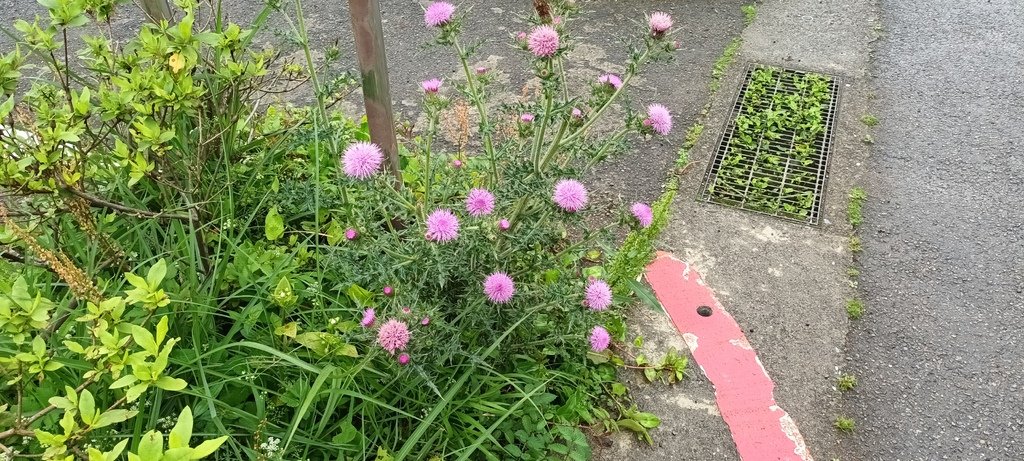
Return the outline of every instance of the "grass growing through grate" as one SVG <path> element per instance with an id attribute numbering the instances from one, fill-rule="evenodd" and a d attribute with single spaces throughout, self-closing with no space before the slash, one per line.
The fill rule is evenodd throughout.
<path id="1" fill-rule="evenodd" d="M 833 77 L 818 74 L 757 66 L 749 70 L 746 82 L 741 89 L 715 158 L 709 167 L 701 197 L 706 200 L 812 224 L 817 223 L 827 167 L 827 155 L 830 146 L 837 85 Z"/>

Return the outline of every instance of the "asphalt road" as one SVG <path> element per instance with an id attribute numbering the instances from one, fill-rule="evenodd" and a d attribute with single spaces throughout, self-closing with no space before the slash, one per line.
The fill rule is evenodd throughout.
<path id="1" fill-rule="evenodd" d="M 870 200 L 862 233 L 865 239 L 861 288 L 869 314 L 853 328 L 849 343 L 849 361 L 861 384 L 849 401 L 858 426 L 849 447 L 855 460 L 1017 460 L 1024 459 L 1024 235 L 1024 157 L 1021 152 L 1024 123 L 1024 11 L 1019 0 L 880 0 L 884 36 L 875 55 L 880 123 L 869 168 Z"/>

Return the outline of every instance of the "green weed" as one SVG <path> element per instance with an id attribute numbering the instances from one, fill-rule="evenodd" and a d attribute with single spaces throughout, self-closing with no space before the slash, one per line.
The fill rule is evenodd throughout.
<path id="1" fill-rule="evenodd" d="M 858 320 L 863 316 L 864 312 L 864 306 L 863 302 L 857 299 L 851 299 L 847 301 L 846 307 L 846 311 L 849 319 L 854 320 Z"/>
<path id="2" fill-rule="evenodd" d="M 874 127 L 878 125 L 879 121 L 877 117 L 871 114 L 867 114 L 862 116 L 860 120 L 865 125 L 870 127 Z"/>
<path id="3" fill-rule="evenodd" d="M 862 223 L 863 219 L 862 207 L 867 197 L 865 190 L 859 187 L 855 187 L 849 192 L 848 213 L 848 221 L 854 229 L 858 228 Z"/>
<path id="4" fill-rule="evenodd" d="M 843 373 L 838 379 L 837 382 L 837 388 L 841 391 L 848 391 L 854 389 L 857 385 L 857 381 L 855 376 L 848 374 Z"/>
<path id="5" fill-rule="evenodd" d="M 741 9 L 744 14 L 744 25 L 748 26 L 753 23 L 756 18 L 757 14 L 757 9 L 755 4 L 747 4 L 749 5 L 744 5 Z"/>
<path id="6" fill-rule="evenodd" d="M 839 432 L 852 433 L 855 429 L 855 421 L 851 418 L 840 416 L 835 419 L 834 426 Z"/>
<path id="7" fill-rule="evenodd" d="M 863 246 L 861 238 L 855 235 L 849 238 L 848 247 L 850 252 L 854 254 L 860 254 L 863 250 Z"/>
<path id="8" fill-rule="evenodd" d="M 714 63 L 711 76 L 712 80 L 710 86 L 712 93 L 716 92 L 720 87 L 721 81 L 729 67 L 734 61 L 737 53 L 742 43 L 742 38 L 736 36 L 726 47 L 720 57 Z"/>

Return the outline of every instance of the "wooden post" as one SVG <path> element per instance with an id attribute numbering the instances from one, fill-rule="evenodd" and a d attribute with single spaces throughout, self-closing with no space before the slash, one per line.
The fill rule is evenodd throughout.
<path id="1" fill-rule="evenodd" d="M 362 79 L 362 91 L 372 141 L 382 148 L 389 160 L 388 167 L 396 178 L 396 187 L 401 184 L 401 176 L 396 137 L 382 27 L 379 0 L 349 0 L 350 14 Z"/>
<path id="2" fill-rule="evenodd" d="M 146 14 L 153 22 L 158 23 L 162 20 L 166 20 L 170 21 L 172 18 L 171 11 L 167 0 L 141 0 L 141 4 L 142 8 Z"/>

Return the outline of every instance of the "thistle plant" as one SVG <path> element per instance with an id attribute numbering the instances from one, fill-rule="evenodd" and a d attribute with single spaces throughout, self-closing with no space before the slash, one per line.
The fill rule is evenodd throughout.
<path id="1" fill-rule="evenodd" d="M 0 395 L 0 451 L 54 459 L 147 459 L 332 459 L 543 458 L 558 455 L 580 460 L 589 456 L 586 431 L 633 429 L 646 441 L 658 418 L 634 409 L 616 379 L 617 352 L 625 335 L 622 294 L 612 289 L 617 270 L 613 227 L 658 228 L 653 207 L 634 203 L 617 221 L 594 229 L 585 171 L 626 148 L 635 136 L 664 136 L 672 130 L 672 115 L 658 100 L 625 110 L 625 120 L 602 122 L 646 63 L 667 58 L 674 50 L 671 16 L 653 12 L 631 46 L 623 75 L 603 75 L 581 90 L 566 85 L 577 10 L 572 2 L 549 2 L 523 34 L 513 37 L 542 87 L 538 100 L 494 108 L 495 70 L 470 66 L 476 47 L 463 45 L 461 30 L 473 21 L 455 4 L 434 1 L 424 11 L 424 25 L 436 31 L 435 43 L 453 51 L 464 81 L 419 75 L 427 126 L 400 146 L 400 183 L 385 173 L 384 153 L 369 138 L 365 125 L 329 109 L 352 79 L 332 61 L 314 63 L 298 0 L 291 10 L 276 2 L 264 8 L 250 31 L 215 18 L 208 30 L 195 25 L 199 4 L 184 0 L 180 22 L 144 25 L 135 38 L 117 47 L 102 24 L 115 9 L 112 1 L 45 0 L 51 24 L 17 23 L 18 48 L 0 58 L 4 158 L 0 160 L 0 188 L 17 199 L 4 199 L 0 237 L 6 259 L 0 274 L 0 369 L 6 383 Z M 276 61 L 278 50 L 252 51 L 252 38 L 270 14 L 285 15 L 306 66 Z M 444 111 L 462 103 L 477 110 L 479 142 L 452 150 L 438 135 Z M 258 104 L 267 84 L 295 79 L 311 85 L 318 101 L 311 107 Z M 29 56 L 41 66 L 24 77 Z M 83 50 L 70 49 L 74 36 L 82 36 Z"/>

